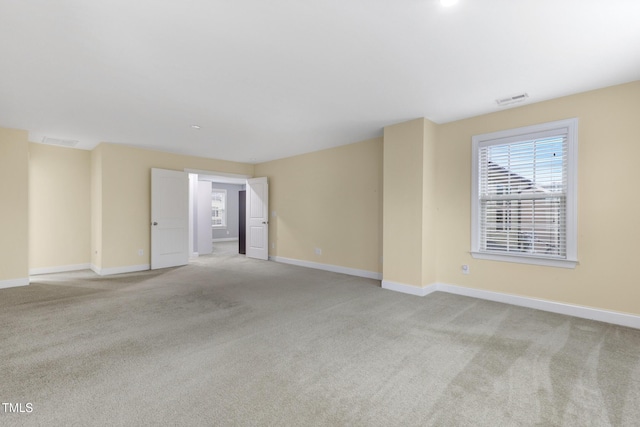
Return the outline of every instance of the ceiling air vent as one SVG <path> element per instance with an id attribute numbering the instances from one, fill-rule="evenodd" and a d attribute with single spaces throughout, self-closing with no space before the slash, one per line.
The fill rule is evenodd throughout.
<path id="1" fill-rule="evenodd" d="M 79 141 L 75 140 L 63 139 L 47 137 L 43 137 L 42 139 L 42 143 L 45 144 L 61 146 L 68 147 L 74 147 L 77 145 Z"/>
<path id="2" fill-rule="evenodd" d="M 530 96 L 526 93 L 522 93 L 522 94 L 515 95 L 508 97 L 497 99 L 496 102 L 499 106 L 505 106 L 521 102 L 523 102 Z"/>

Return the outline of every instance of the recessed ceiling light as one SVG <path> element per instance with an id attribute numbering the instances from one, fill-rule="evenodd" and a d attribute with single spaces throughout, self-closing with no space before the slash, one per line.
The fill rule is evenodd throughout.
<path id="1" fill-rule="evenodd" d="M 201 126 L 197 125 L 191 125 L 192 130 L 193 129 L 197 129 L 195 130 L 201 129 Z"/>
<path id="2" fill-rule="evenodd" d="M 445 7 L 449 7 L 454 5 L 458 3 L 458 0 L 440 0 L 442 6 Z"/>

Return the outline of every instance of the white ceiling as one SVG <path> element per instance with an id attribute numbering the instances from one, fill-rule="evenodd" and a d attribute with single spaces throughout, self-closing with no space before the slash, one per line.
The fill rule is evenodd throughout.
<path id="1" fill-rule="evenodd" d="M 104 141 L 213 158 L 255 163 L 350 143 L 381 135 L 383 126 L 419 117 L 442 123 L 498 110 L 495 99 L 527 91 L 530 103 L 640 79 L 640 0 L 461 0 L 455 7 L 442 8 L 438 0 L 61 0 L 0 0 L 0 126 L 30 130 L 30 138 L 37 143 L 45 136 L 79 141 L 78 147 L 89 149 Z"/>

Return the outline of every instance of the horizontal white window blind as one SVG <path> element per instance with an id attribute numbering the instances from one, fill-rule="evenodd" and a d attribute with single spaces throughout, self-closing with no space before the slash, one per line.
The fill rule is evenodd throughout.
<path id="1" fill-rule="evenodd" d="M 478 186 L 480 251 L 507 254 L 530 255 L 540 257 L 565 259 L 567 254 L 567 135 L 563 133 L 536 139 L 505 143 L 496 142 L 478 147 Z"/>

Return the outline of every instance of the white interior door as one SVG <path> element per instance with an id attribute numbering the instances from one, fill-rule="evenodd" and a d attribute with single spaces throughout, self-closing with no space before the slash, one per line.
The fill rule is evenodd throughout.
<path id="1" fill-rule="evenodd" d="M 269 217 L 268 202 L 268 183 L 266 177 L 247 179 L 246 192 L 246 257 L 268 260 L 268 221 Z"/>
<path id="2" fill-rule="evenodd" d="M 154 269 L 184 265 L 188 264 L 189 252 L 189 187 L 188 174 L 184 172 L 159 169 L 153 168 L 151 180 L 151 268 Z"/>

